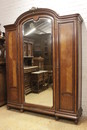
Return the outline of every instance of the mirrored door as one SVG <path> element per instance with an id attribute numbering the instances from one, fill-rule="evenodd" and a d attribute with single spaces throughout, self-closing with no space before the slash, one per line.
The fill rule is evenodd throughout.
<path id="1" fill-rule="evenodd" d="M 52 19 L 48 18 L 39 18 L 39 19 L 35 21 L 36 20 L 31 19 L 26 22 L 22 25 L 23 33 L 23 56 L 24 74 L 24 87 L 25 101 L 26 103 L 35 104 L 39 105 L 52 107 L 53 105 L 53 45 L 52 28 Z"/>

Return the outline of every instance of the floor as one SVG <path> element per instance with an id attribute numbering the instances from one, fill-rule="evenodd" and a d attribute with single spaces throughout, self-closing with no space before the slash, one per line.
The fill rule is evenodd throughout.
<path id="1" fill-rule="evenodd" d="M 79 122 L 78 125 L 77 125 L 73 123 L 75 122 L 64 119 L 60 119 L 59 121 L 56 121 L 54 117 L 52 117 L 44 115 L 28 112 L 24 111 L 26 112 L 20 113 L 20 111 L 19 110 L 11 109 L 12 110 L 7 110 L 7 107 L 5 106 L 1 107 L 0 108 L 0 130 L 87 130 L 87 117 L 82 117 Z"/>
<path id="2" fill-rule="evenodd" d="M 52 87 L 50 87 L 45 90 L 41 92 L 37 93 L 29 93 L 29 94 L 25 96 L 25 101 L 26 103 L 30 103 L 39 105 L 48 106 L 52 107 L 53 105 L 53 92 Z"/>

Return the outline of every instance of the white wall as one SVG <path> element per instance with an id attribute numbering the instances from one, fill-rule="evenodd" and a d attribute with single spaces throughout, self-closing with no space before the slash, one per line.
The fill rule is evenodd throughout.
<path id="1" fill-rule="evenodd" d="M 55 11 L 60 15 L 71 14 L 76 13 L 80 13 L 84 21 L 83 20 L 82 31 L 82 73 L 83 71 L 82 76 L 82 103 L 83 111 L 83 115 L 87 116 L 87 0 L 64 0 L 66 1 L 62 0 L 0 0 L 0 22 L 2 26 L 2 31 L 4 31 L 4 30 L 3 26 L 9 24 L 13 24 L 18 16 L 24 12 L 30 9 L 32 8 L 30 7 L 32 7 L 49 8 Z"/>

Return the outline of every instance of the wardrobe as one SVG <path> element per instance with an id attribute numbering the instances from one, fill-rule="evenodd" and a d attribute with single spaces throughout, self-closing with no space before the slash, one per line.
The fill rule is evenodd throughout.
<path id="1" fill-rule="evenodd" d="M 82 17 L 78 14 L 72 14 L 68 15 L 60 16 L 54 11 L 50 9 L 44 8 L 33 8 L 28 11 L 20 15 L 17 19 L 14 24 L 4 26 L 6 33 L 6 64 L 7 86 L 7 105 L 8 109 L 13 108 L 18 109 L 22 112 L 26 110 L 34 112 L 46 114 L 55 116 L 57 120 L 61 117 L 64 118 L 68 118 L 74 120 L 76 124 L 82 113 L 82 21 Z M 25 93 L 26 83 L 28 82 L 27 88 L 29 87 L 30 91 L 26 94 Z M 43 67 L 39 67 L 42 65 L 37 59 L 42 59 Z M 26 45 L 27 49 L 27 54 L 25 47 L 25 39 L 27 39 Z M 32 47 L 28 47 L 29 43 L 31 43 Z M 25 73 L 27 76 L 26 78 Z M 27 59 L 27 61 L 24 60 Z"/>
<path id="2" fill-rule="evenodd" d="M 0 107 L 4 105 L 5 104 L 6 104 L 7 97 L 6 99 L 7 96 L 6 89 L 6 53 L 5 42 L 5 38 L 1 37 L 0 38 Z"/>

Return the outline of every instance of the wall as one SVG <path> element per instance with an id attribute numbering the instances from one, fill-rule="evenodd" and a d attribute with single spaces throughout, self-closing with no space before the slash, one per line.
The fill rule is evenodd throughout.
<path id="1" fill-rule="evenodd" d="M 59 0 L 52 0 L 54 1 L 48 0 L 18 0 L 20 1 L 16 0 L 0 0 L 0 22 L 2 26 L 2 31 L 4 31 L 4 30 L 3 26 L 9 24 L 13 24 L 18 16 L 24 12 L 30 9 L 32 8 L 30 7 L 32 7 L 49 8 L 54 10 L 55 11 L 60 15 L 63 15 L 76 13 L 80 13 L 84 21 L 83 20 L 82 29 L 82 73 L 83 71 L 82 76 L 82 103 L 83 111 L 83 115 L 87 116 L 87 0 L 75 0 L 77 1 L 69 0 L 64 0 L 66 1 L 62 0 L 61 1 Z"/>

